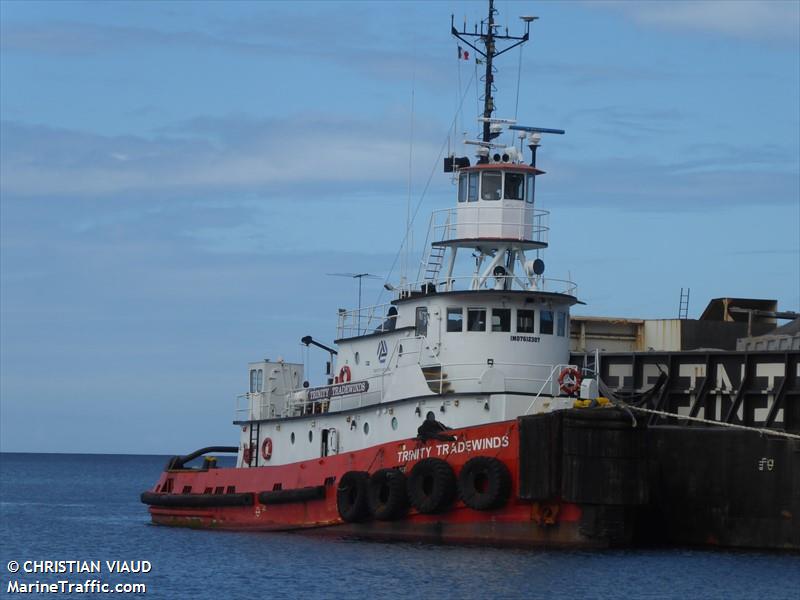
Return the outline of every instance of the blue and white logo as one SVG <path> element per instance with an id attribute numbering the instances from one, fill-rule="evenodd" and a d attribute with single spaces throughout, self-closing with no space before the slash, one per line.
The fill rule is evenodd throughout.
<path id="1" fill-rule="evenodd" d="M 388 352 L 388 348 L 387 344 L 385 340 L 381 340 L 378 345 L 377 352 L 378 359 L 380 363 L 385 363 Z"/>

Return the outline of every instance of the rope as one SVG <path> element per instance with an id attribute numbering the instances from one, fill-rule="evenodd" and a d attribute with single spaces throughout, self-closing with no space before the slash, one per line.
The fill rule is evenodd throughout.
<path id="1" fill-rule="evenodd" d="M 754 427 L 716 421 L 703 418 L 687 416 L 669 412 L 633 406 L 622 403 L 619 407 L 623 406 L 631 410 L 672 418 L 697 422 L 728 428 L 757 432 L 763 435 L 772 435 L 792 439 L 800 440 L 800 435 L 764 428 Z"/>
<path id="2" fill-rule="evenodd" d="M 598 378 L 598 385 L 602 393 L 611 400 L 613 405 L 618 407 L 627 411 L 636 411 L 665 417 L 702 423 L 710 425 L 760 433 L 762 435 L 770 435 L 792 439 L 800 440 L 800 435 L 780 431 L 771 429 L 728 423 L 697 417 L 693 417 L 670 412 L 644 408 L 630 404 L 618 398 L 614 394 L 601 379 Z"/>

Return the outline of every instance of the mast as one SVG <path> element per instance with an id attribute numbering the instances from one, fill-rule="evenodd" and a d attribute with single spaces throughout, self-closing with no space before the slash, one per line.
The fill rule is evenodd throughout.
<path id="1" fill-rule="evenodd" d="M 494 0 L 489 0 L 489 7 L 488 18 L 480 23 L 480 33 L 476 25 L 474 32 L 467 32 L 465 23 L 464 28 L 460 33 L 454 26 L 454 16 L 451 14 L 451 33 L 477 53 L 483 57 L 485 65 L 484 88 L 484 103 L 482 141 L 488 143 L 500 134 L 491 132 L 491 123 L 492 115 L 495 109 L 493 94 L 493 64 L 494 58 L 528 41 L 530 23 L 538 17 L 521 17 L 527 26 L 523 36 L 510 36 L 506 27 L 505 34 L 499 34 L 494 30 L 500 26 L 495 25 L 494 17 L 497 11 L 494 7 Z M 496 41 L 513 41 L 514 43 L 498 51 Z M 483 49 L 479 48 L 469 40 L 481 41 Z"/>

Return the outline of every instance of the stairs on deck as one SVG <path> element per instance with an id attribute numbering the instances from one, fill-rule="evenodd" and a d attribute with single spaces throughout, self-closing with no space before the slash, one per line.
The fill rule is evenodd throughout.
<path id="1" fill-rule="evenodd" d="M 443 262 L 447 247 L 432 245 L 426 263 L 424 276 L 424 280 L 435 283 L 437 281 Z"/>
<path id="2" fill-rule="evenodd" d="M 431 391 L 437 394 L 446 394 L 452 392 L 451 384 L 447 379 L 447 374 L 442 372 L 441 366 L 430 366 L 426 367 L 422 367 L 422 372 Z"/>

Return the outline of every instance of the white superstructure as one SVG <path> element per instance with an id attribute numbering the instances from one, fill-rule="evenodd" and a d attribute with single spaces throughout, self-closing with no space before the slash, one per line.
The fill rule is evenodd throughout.
<path id="1" fill-rule="evenodd" d="M 387 304 L 339 311 L 336 348 L 328 386 L 310 387 L 304 381 L 303 366 L 280 361 L 249 364 L 250 389 L 241 399 L 236 422 L 242 427 L 239 466 L 280 465 L 368 447 L 414 436 L 423 419 L 433 418 L 451 427 L 478 425 L 568 406 L 572 400 L 560 396 L 558 377 L 569 361 L 569 309 L 577 301 L 573 282 L 543 278 L 544 265 L 538 255 L 547 245 L 547 212 L 534 208 L 534 179 L 543 172 L 520 161 L 518 152 L 485 155 L 472 167 L 464 158 L 452 163 L 458 184 L 456 208 L 434 213 L 429 226 L 429 249 L 421 266 L 419 281 L 397 286 L 394 299 Z"/>

